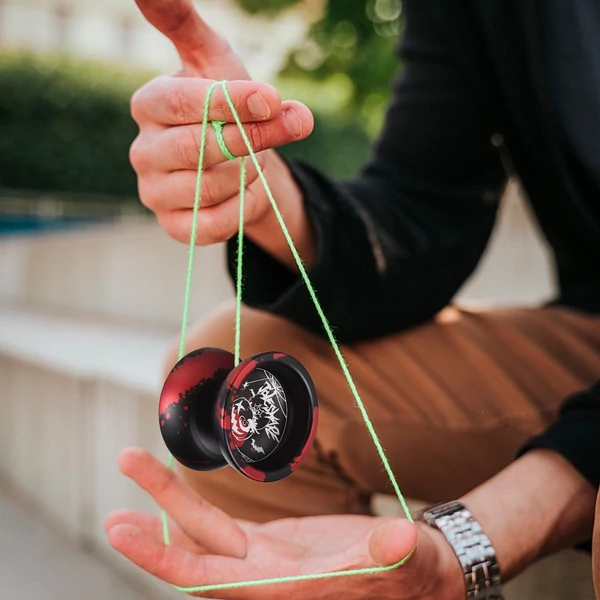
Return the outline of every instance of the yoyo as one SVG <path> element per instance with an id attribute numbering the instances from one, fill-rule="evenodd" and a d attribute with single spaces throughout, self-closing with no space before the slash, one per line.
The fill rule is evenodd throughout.
<path id="1" fill-rule="evenodd" d="M 169 374 L 162 389 L 159 405 L 160 430 L 165 444 L 175 459 L 188 468 L 199 471 L 209 471 L 224 467 L 228 464 L 244 476 L 258 482 L 270 482 L 282 479 L 294 472 L 304 460 L 313 442 L 318 420 L 318 400 L 314 384 L 308 372 L 300 362 L 291 356 L 280 352 L 265 352 L 246 359 L 235 366 L 233 353 L 217 348 L 203 348 L 191 352 L 178 361 Z"/>

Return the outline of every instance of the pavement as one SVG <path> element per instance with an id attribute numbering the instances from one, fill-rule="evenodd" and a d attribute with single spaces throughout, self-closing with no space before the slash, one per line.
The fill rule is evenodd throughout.
<path id="1" fill-rule="evenodd" d="M 79 547 L 73 542 L 62 537 L 36 518 L 24 507 L 0 488 L 0 600 L 154 600 L 146 592 L 136 589 L 99 560 Z"/>

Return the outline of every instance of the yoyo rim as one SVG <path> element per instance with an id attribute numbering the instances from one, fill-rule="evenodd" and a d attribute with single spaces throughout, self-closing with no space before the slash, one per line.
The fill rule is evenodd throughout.
<path id="1" fill-rule="evenodd" d="M 215 407 L 218 402 L 218 391 L 228 375 L 222 375 L 216 379 L 214 396 L 210 399 L 198 396 L 189 410 L 185 409 L 185 416 L 182 408 L 184 406 L 182 395 L 187 393 L 211 374 L 216 375 L 216 368 L 230 371 L 234 365 L 234 355 L 226 350 L 214 347 L 202 347 L 191 351 L 177 361 L 167 375 L 159 396 L 158 413 L 160 434 L 167 449 L 175 460 L 186 467 L 198 471 L 209 471 L 225 467 L 228 463 L 222 452 L 217 440 L 213 417 Z M 174 431 L 165 429 L 163 421 L 165 411 L 170 407 L 170 416 L 175 420 L 184 414 L 186 431 L 181 430 L 182 439 L 176 440 Z M 198 430 L 198 417 L 202 414 L 199 410 L 207 413 L 204 422 L 213 429 L 211 435 L 212 443 L 207 437 L 206 433 Z M 177 448 L 177 443 L 183 441 L 191 446 Z M 212 368 L 205 368 L 213 362 Z M 216 444 L 215 448 L 211 449 L 211 444 Z"/>
<path id="2" fill-rule="evenodd" d="M 318 400 L 316 391 L 313 381 L 305 367 L 295 358 L 283 352 L 269 351 L 251 357 L 243 361 L 232 370 L 221 387 L 217 404 L 217 439 L 223 454 L 231 466 L 237 471 L 249 479 L 260 482 L 272 482 L 280 480 L 290 475 L 304 462 L 314 440 L 318 422 Z M 268 469 L 260 469 L 260 461 L 252 462 L 245 460 L 240 451 L 231 447 L 232 440 L 231 431 L 230 409 L 233 397 L 240 389 L 247 377 L 257 368 L 269 371 L 269 365 L 282 365 L 293 373 L 303 385 L 304 395 L 308 404 L 308 415 L 306 419 L 306 431 L 295 455 L 289 460 L 277 467 Z M 287 428 L 291 427 L 288 422 Z"/>

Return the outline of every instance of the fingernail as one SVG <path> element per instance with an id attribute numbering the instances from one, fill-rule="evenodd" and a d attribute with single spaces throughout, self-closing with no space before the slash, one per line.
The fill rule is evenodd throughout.
<path id="1" fill-rule="evenodd" d="M 303 131 L 302 122 L 296 112 L 292 109 L 287 109 L 289 110 L 284 111 L 284 121 L 287 129 L 290 134 L 294 137 L 300 137 Z"/>
<path id="2" fill-rule="evenodd" d="M 257 92 L 250 96 L 247 102 L 249 110 L 253 117 L 260 119 L 265 119 L 271 117 L 271 110 L 269 106 L 261 94 Z"/>

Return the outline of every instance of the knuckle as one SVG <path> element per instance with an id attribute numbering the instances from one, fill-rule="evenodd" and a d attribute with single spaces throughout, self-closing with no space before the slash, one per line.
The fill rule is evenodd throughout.
<path id="1" fill-rule="evenodd" d="M 268 152 L 262 151 L 264 152 L 257 153 L 256 158 L 257 156 L 257 161 L 260 167 L 263 168 L 265 167 L 267 162 Z"/>
<path id="2" fill-rule="evenodd" d="M 158 496 L 163 495 L 168 492 L 173 488 L 177 481 L 177 476 L 174 471 L 166 470 L 162 475 L 155 485 L 154 493 Z"/>
<path id="3" fill-rule="evenodd" d="M 138 124 L 148 116 L 148 109 L 150 101 L 154 97 L 157 86 L 160 86 L 162 81 L 164 80 L 164 76 L 160 76 L 153 79 L 134 92 L 130 101 L 130 111 L 133 118 Z"/>
<path id="4" fill-rule="evenodd" d="M 168 236 L 177 241 L 182 242 L 186 242 L 186 237 L 183 232 L 180 222 L 174 218 L 174 214 L 169 212 L 164 212 L 162 213 L 157 213 L 157 220 L 159 225 Z M 189 242 L 189 235 L 187 240 Z"/>
<path id="5" fill-rule="evenodd" d="M 195 133 L 194 128 L 187 127 L 176 133 L 177 135 L 175 145 L 175 159 L 180 166 L 186 168 L 191 168 L 195 167 L 198 160 L 199 152 L 199 142 Z"/>
<path id="6" fill-rule="evenodd" d="M 149 160 L 147 146 L 142 136 L 138 135 L 131 144 L 129 151 L 129 159 L 132 166 L 136 173 L 140 174 L 148 170 L 149 164 Z"/>
<path id="7" fill-rule="evenodd" d="M 158 205 L 158 200 L 159 196 L 156 183 L 149 181 L 148 177 L 139 178 L 138 185 L 138 194 L 141 202 L 145 207 L 154 212 Z"/>
<path id="8" fill-rule="evenodd" d="M 246 180 L 248 185 L 252 185 L 259 177 L 259 170 L 256 166 L 252 160 L 248 160 L 247 167 Z M 262 151 L 255 154 L 257 160 L 258 166 L 263 173 L 264 174 L 266 163 L 266 152 Z"/>
<path id="9" fill-rule="evenodd" d="M 211 177 L 210 173 L 206 173 L 205 177 L 203 178 L 202 185 L 202 204 L 206 206 L 212 206 L 219 203 L 219 199 L 220 195 L 218 187 L 219 177 Z"/>
<path id="10" fill-rule="evenodd" d="M 187 131 L 188 141 L 186 145 L 187 151 L 187 159 L 191 167 L 194 168 L 198 166 L 197 164 L 199 159 L 200 149 L 200 142 L 199 137 L 195 128 L 190 127 Z"/>
<path id="11" fill-rule="evenodd" d="M 130 111 L 131 115 L 135 122 L 139 124 L 142 119 L 145 112 L 146 98 L 146 93 L 145 88 L 139 88 L 132 96 L 130 102 Z"/>
<path id="12" fill-rule="evenodd" d="M 267 148 L 267 138 L 264 127 L 263 128 L 262 124 L 257 123 L 255 124 L 251 124 L 248 129 L 248 136 L 252 146 L 254 150 L 261 150 Z"/>
<path id="13" fill-rule="evenodd" d="M 187 121 L 190 115 L 189 105 L 181 88 L 171 85 L 166 85 L 163 92 L 168 114 L 172 114 L 176 122 L 183 122 Z"/>
<path id="14" fill-rule="evenodd" d="M 246 190 L 245 215 L 245 221 L 247 225 L 251 225 L 259 221 L 266 207 L 266 203 L 261 201 L 263 198 L 257 192 L 256 186 L 252 185 Z"/>
<path id="15" fill-rule="evenodd" d="M 213 96 L 214 107 L 211 107 L 215 114 L 219 115 L 219 119 L 229 122 L 234 120 L 234 116 L 232 111 L 223 92 L 219 86 Z M 234 101 L 234 107 L 236 104 L 235 99 Z"/>
<path id="16" fill-rule="evenodd" d="M 156 561 L 154 569 L 156 573 L 162 574 L 166 573 L 170 570 L 169 551 L 169 546 L 164 545 L 160 548 L 158 556 L 156 557 Z"/>
<path id="17" fill-rule="evenodd" d="M 228 239 L 227 230 L 227 224 L 222 214 L 212 212 L 204 214 L 203 230 L 205 243 L 210 244 L 220 243 Z"/>

